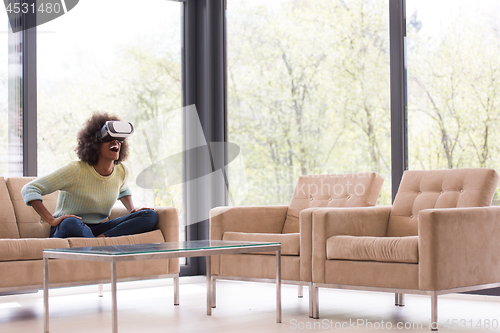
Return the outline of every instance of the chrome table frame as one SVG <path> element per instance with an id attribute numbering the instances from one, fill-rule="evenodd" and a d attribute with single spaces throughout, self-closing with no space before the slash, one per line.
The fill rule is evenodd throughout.
<path id="1" fill-rule="evenodd" d="M 49 333 L 49 259 L 64 259 L 90 261 L 107 262 L 111 264 L 112 321 L 112 333 L 118 333 L 117 322 L 117 287 L 116 262 L 133 261 L 187 257 L 196 257 L 205 256 L 207 265 L 206 273 L 207 289 L 207 315 L 211 315 L 212 311 L 213 289 L 211 270 L 211 256 L 216 255 L 250 253 L 255 252 L 276 251 L 276 323 L 282 323 L 281 298 L 281 243 L 258 243 L 254 245 L 240 246 L 242 245 L 232 245 L 230 241 L 220 247 L 200 249 L 186 249 L 164 252 L 121 254 L 110 255 L 93 253 L 69 252 L 70 249 L 64 249 L 64 252 L 56 249 L 43 251 L 43 286 L 44 308 L 44 333 Z M 174 304 L 179 305 L 179 279 L 178 276 L 174 278 Z"/>

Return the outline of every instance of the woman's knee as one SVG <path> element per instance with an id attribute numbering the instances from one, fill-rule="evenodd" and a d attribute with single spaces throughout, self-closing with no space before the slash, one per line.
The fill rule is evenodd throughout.
<path id="1" fill-rule="evenodd" d="M 158 217 L 157 212 L 151 209 L 147 209 L 143 211 L 144 213 L 145 220 L 150 224 L 151 229 L 152 229 L 157 226 L 158 221 Z"/>
<path id="2" fill-rule="evenodd" d="M 64 228 L 69 228 L 80 227 L 82 223 L 80 219 L 73 217 L 68 217 L 66 218 L 60 222 L 59 227 Z"/>
<path id="3" fill-rule="evenodd" d="M 79 219 L 74 217 L 68 217 L 61 221 L 57 227 L 57 231 L 55 232 L 53 236 L 61 238 L 72 237 L 93 237 L 93 235 L 89 228 Z"/>

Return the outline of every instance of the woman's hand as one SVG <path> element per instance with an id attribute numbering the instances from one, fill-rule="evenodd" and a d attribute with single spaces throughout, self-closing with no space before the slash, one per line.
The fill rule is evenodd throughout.
<path id="1" fill-rule="evenodd" d="M 142 207 L 140 208 L 135 208 L 129 211 L 131 212 L 128 213 L 133 213 L 143 210 L 155 210 L 152 208 Z"/>
<path id="2" fill-rule="evenodd" d="M 50 221 L 46 221 L 52 226 L 57 226 L 65 219 L 71 217 L 73 217 L 81 220 L 81 217 L 76 216 L 74 215 L 67 214 L 60 216 L 61 217 L 54 218 Z"/>
<path id="3" fill-rule="evenodd" d="M 67 214 L 59 217 L 58 218 L 54 218 L 50 212 L 46 208 L 41 200 L 33 200 L 29 202 L 33 208 L 40 216 L 40 217 L 52 226 L 56 226 L 60 224 L 64 219 L 69 217 L 73 217 L 77 218 L 81 220 L 81 217 L 76 216 Z"/>

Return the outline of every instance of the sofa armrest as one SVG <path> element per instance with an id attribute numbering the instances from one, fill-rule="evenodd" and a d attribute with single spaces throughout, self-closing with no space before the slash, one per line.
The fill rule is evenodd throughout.
<path id="1" fill-rule="evenodd" d="M 179 242 L 179 221 L 177 209 L 172 207 L 154 207 L 155 210 L 158 216 L 158 220 L 157 229 L 161 230 L 164 236 L 165 242 Z"/>
<path id="2" fill-rule="evenodd" d="M 312 282 L 321 283 L 325 283 L 326 241 L 329 237 L 339 235 L 364 236 L 382 237 L 386 235 L 386 232 L 392 206 L 376 206 L 374 207 L 336 208 L 326 208 L 316 209 L 312 214 L 312 227 L 311 231 L 312 247 Z M 301 225 L 301 241 L 308 236 L 302 233 L 307 227 Z M 303 252 L 301 243 L 301 253 Z"/>
<path id="3" fill-rule="evenodd" d="M 288 206 L 250 206 L 248 207 L 219 207 L 215 208 L 210 211 L 210 239 L 217 240 L 221 240 L 225 231 L 255 233 L 281 233 L 286 217 Z"/>
<path id="4" fill-rule="evenodd" d="M 419 245 L 419 289 L 424 290 L 429 290 L 433 291 L 500 282 L 500 264 L 498 258 L 500 251 L 500 207 L 474 207 L 472 208 L 458 208 L 422 210 L 419 214 L 418 219 Z"/>
<path id="5" fill-rule="evenodd" d="M 165 242 L 179 242 L 179 220 L 178 216 L 177 209 L 172 207 L 153 207 L 158 216 L 158 223 L 155 229 L 161 229 L 163 236 Z M 169 273 L 172 274 L 179 273 L 180 269 L 179 258 L 170 258 L 168 264 L 169 262 Z M 128 212 L 124 207 L 117 207 L 112 209 L 110 216 L 110 220 L 111 219 L 129 214 Z"/>

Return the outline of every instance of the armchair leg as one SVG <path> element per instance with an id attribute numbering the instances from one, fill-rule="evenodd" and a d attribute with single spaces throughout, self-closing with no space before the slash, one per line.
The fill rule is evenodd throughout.
<path id="1" fill-rule="evenodd" d="M 319 319 L 319 289 L 314 282 L 312 285 L 312 289 L 311 294 L 312 292 L 313 298 L 312 305 L 313 319 Z"/>
<path id="2" fill-rule="evenodd" d="M 298 286 L 298 296 L 299 298 L 303 298 L 303 285 L 301 284 L 299 285 Z"/>
<path id="3" fill-rule="evenodd" d="M 312 282 L 310 283 L 309 284 L 309 317 L 312 318 L 313 318 L 313 284 Z"/>
<path id="4" fill-rule="evenodd" d="M 396 296 L 396 306 L 405 306 L 405 294 L 395 294 Z"/>
<path id="5" fill-rule="evenodd" d="M 431 295 L 431 331 L 438 331 L 438 311 L 437 304 L 438 306 L 437 297 L 438 297 L 436 292 L 432 292 Z"/>

